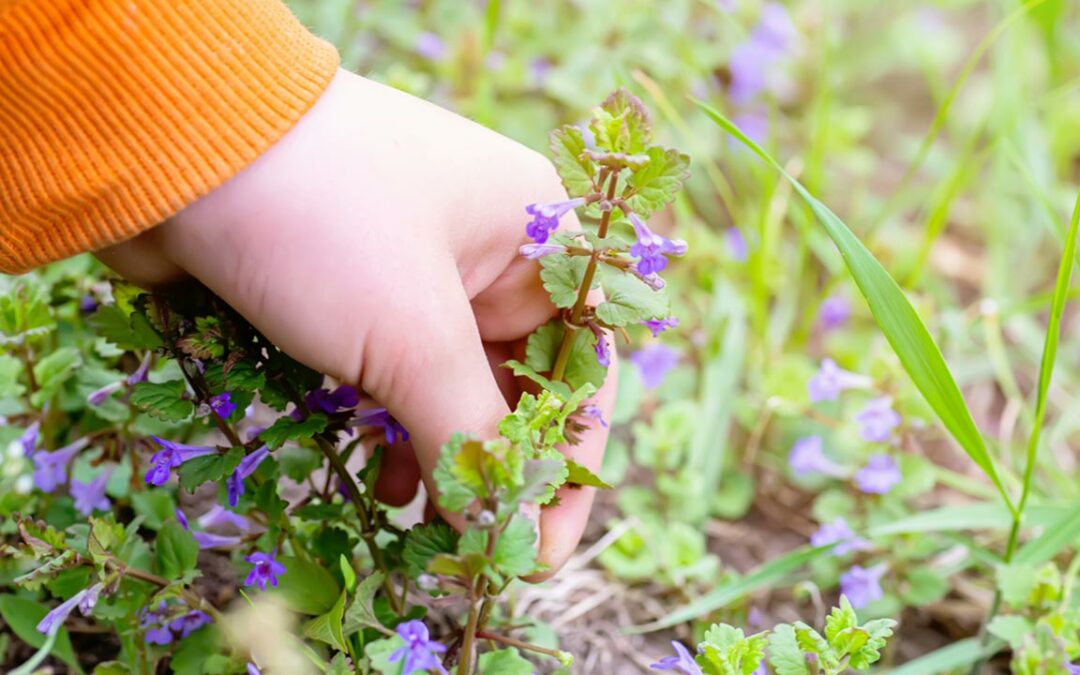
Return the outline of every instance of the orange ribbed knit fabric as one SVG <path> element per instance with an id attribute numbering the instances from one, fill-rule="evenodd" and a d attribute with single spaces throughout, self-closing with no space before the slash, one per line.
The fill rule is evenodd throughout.
<path id="1" fill-rule="evenodd" d="M 333 47 L 310 34 L 279 0 L 0 0 L 0 272 L 19 273 L 44 263 L 125 240 L 162 221 L 229 179 L 279 139 L 321 95 L 336 71 L 339 59 Z"/>

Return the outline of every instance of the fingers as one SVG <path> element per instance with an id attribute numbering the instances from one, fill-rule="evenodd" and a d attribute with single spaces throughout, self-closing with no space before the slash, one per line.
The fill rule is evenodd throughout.
<path id="1" fill-rule="evenodd" d="M 384 449 L 380 470 L 374 493 L 376 499 L 393 507 L 400 507 L 410 503 L 417 494 L 420 477 L 420 468 L 417 462 L 414 447 L 410 441 L 393 443 Z"/>

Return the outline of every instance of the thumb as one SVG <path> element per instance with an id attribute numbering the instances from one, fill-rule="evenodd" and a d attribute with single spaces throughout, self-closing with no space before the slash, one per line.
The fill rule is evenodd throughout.
<path id="1" fill-rule="evenodd" d="M 498 422 L 510 412 L 489 364 L 468 297 L 455 267 L 438 265 L 424 271 L 425 279 L 412 278 L 398 286 L 407 296 L 400 297 L 391 322 L 384 322 L 367 336 L 361 378 L 362 387 L 384 406 L 409 432 L 428 494 L 438 494 L 432 476 L 442 447 L 456 431 L 492 439 L 497 433 Z"/>

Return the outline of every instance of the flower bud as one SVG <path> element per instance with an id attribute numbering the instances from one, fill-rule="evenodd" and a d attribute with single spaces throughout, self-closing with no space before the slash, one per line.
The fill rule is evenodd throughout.
<path id="1" fill-rule="evenodd" d="M 439 590 L 440 585 L 438 578 L 430 574 L 424 573 L 417 576 L 417 584 L 420 589 L 427 591 Z"/>
<path id="2" fill-rule="evenodd" d="M 476 520 L 478 527 L 485 529 L 492 528 L 496 523 L 496 515 L 491 511 L 486 509 L 483 510 L 477 515 Z"/>

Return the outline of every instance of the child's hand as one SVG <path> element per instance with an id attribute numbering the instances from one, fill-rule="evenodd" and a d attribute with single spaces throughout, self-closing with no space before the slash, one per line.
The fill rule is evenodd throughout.
<path id="1" fill-rule="evenodd" d="M 538 279 L 536 264 L 518 257 L 518 246 L 524 242 L 525 204 L 566 199 L 552 166 L 542 156 L 439 107 L 341 71 L 314 109 L 253 165 L 164 224 L 131 241 L 99 252 L 102 261 L 137 282 L 151 284 L 184 274 L 193 275 L 227 301 L 285 351 L 311 367 L 361 387 L 389 410 L 412 433 L 421 474 L 428 487 L 441 444 L 456 430 L 494 437 L 498 420 L 509 412 L 504 395 L 516 402 L 518 391 L 510 372 L 493 366 L 523 354 L 522 339 L 556 313 Z M 564 563 L 581 536 L 593 498 L 593 488 L 563 489 L 559 505 L 544 512 L 541 524 L 541 560 L 556 569 Z M 416 490 L 416 468 L 400 447 L 388 459 L 383 492 L 393 501 L 406 501 Z M 598 471 L 608 433 L 594 423 L 583 442 L 569 450 L 576 460 Z M 606 417 L 610 417 L 616 372 L 612 370 L 597 401 Z M 572 230 L 572 212 L 563 223 Z"/>

